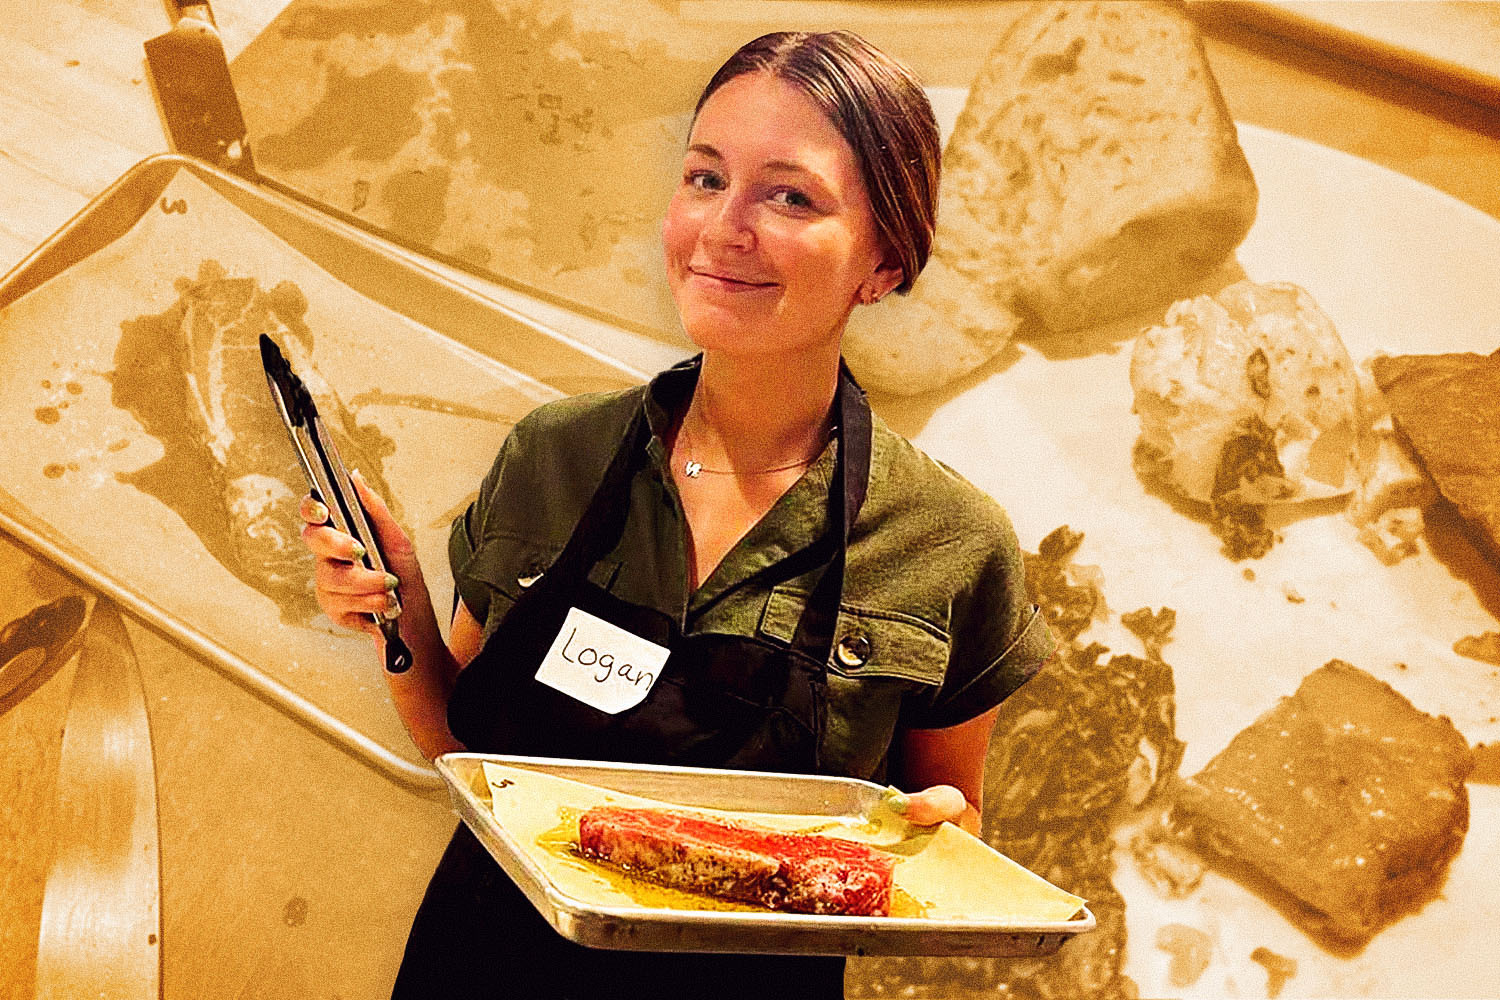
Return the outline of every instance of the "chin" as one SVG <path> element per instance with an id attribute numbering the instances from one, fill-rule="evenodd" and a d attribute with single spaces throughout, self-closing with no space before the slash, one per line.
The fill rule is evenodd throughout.
<path id="1" fill-rule="evenodd" d="M 704 351 L 721 351 L 729 353 L 760 353 L 772 344 L 767 335 L 771 325 L 767 320 L 756 320 L 739 312 L 695 305 L 679 308 L 679 315 L 684 332 L 695 345 Z"/>
<path id="2" fill-rule="evenodd" d="M 786 317 L 776 315 L 773 311 L 724 308 L 716 304 L 691 301 L 679 303 L 679 316 L 682 327 L 689 340 L 701 350 L 742 357 L 799 357 L 820 351 L 824 344 L 823 338 L 806 336 L 805 330 L 809 327 L 816 328 L 825 324 L 813 322 L 788 326 Z"/>

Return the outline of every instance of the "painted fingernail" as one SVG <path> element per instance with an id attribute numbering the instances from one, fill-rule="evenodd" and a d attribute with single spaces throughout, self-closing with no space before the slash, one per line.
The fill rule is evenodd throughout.
<path id="1" fill-rule="evenodd" d="M 399 579 L 393 574 L 387 573 L 385 576 L 385 588 L 389 591 L 394 591 L 399 585 Z"/>
<path id="2" fill-rule="evenodd" d="M 899 815 L 903 815 L 909 810 L 910 800 L 906 794 L 893 787 L 888 787 L 882 795 L 882 800 L 887 807 Z"/>
<path id="3" fill-rule="evenodd" d="M 329 515 L 328 508 L 322 503 L 318 501 L 311 501 L 309 509 L 310 515 L 315 522 L 320 523 L 327 522 Z"/>
<path id="4" fill-rule="evenodd" d="M 352 556 L 354 560 L 358 560 L 363 559 L 366 554 L 366 548 L 359 542 L 355 540 L 352 544 Z"/>

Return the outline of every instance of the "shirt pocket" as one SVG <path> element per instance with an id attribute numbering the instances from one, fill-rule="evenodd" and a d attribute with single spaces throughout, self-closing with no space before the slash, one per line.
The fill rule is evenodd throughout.
<path id="1" fill-rule="evenodd" d="M 843 603 L 840 608 L 828 667 L 833 674 L 846 678 L 875 677 L 904 680 L 923 686 L 940 687 L 945 676 L 950 650 L 950 640 L 946 631 L 923 619 L 900 612 L 874 609 Z M 759 623 L 760 633 L 784 642 L 792 641 L 808 596 L 805 591 L 778 585 L 769 595 Z"/>
<path id="2" fill-rule="evenodd" d="M 565 544 L 512 533 L 491 533 L 485 537 L 470 557 L 459 569 L 455 579 L 460 596 L 476 617 L 484 622 L 487 635 L 521 596 L 539 582 L 560 554 Z M 589 570 L 588 580 L 607 592 L 612 588 L 621 566 L 618 560 L 601 560 Z"/>
<path id="3" fill-rule="evenodd" d="M 884 780 L 887 756 L 905 710 L 912 703 L 925 703 L 937 696 L 945 677 L 951 649 L 947 632 L 925 620 L 902 613 L 845 604 L 841 604 L 828 666 L 823 730 L 820 747 L 820 770 L 871 780 Z M 782 586 L 774 588 L 767 599 L 757 628 L 764 636 L 789 644 L 807 601 L 807 592 Z"/>

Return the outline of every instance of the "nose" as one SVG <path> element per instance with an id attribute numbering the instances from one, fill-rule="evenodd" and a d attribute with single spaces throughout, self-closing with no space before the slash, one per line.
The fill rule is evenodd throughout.
<path id="1" fill-rule="evenodd" d="M 703 225 L 702 236 L 703 241 L 713 246 L 744 250 L 752 248 L 755 241 L 752 212 L 748 197 L 738 192 L 730 191 L 713 200 Z"/>

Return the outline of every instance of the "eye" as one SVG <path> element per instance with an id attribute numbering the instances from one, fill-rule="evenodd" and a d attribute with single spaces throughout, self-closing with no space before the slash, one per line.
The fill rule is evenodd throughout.
<path id="1" fill-rule="evenodd" d="M 688 171 L 684 177 L 684 183 L 700 191 L 718 191 L 723 189 L 726 185 L 721 175 L 714 171 L 698 169 Z"/>
<path id="2" fill-rule="evenodd" d="M 813 207 L 812 199 L 801 191 L 794 188 L 780 188 L 773 192 L 770 199 L 774 204 L 795 209 L 808 209 Z"/>

